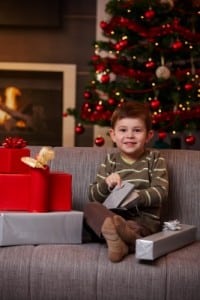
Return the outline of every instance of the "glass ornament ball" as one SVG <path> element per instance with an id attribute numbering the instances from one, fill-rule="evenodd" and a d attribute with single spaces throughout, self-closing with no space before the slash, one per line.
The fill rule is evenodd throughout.
<path id="1" fill-rule="evenodd" d="M 105 142 L 104 138 L 101 136 L 99 136 L 95 138 L 95 145 L 99 147 L 103 146 Z"/>
<path id="2" fill-rule="evenodd" d="M 67 112 L 63 112 L 63 117 L 67 117 L 68 115 L 68 113 Z"/>
<path id="3" fill-rule="evenodd" d="M 195 144 L 196 140 L 196 139 L 194 135 L 189 135 L 185 137 L 185 142 L 187 145 L 191 145 L 190 146 Z"/>
<path id="4" fill-rule="evenodd" d="M 78 134 L 80 134 L 84 133 L 85 129 L 83 125 L 81 124 L 77 124 L 76 128 L 75 126 L 75 132 Z"/>
<path id="5" fill-rule="evenodd" d="M 107 101 L 109 105 L 114 106 L 116 104 L 116 100 L 113 98 L 109 98 Z"/>
<path id="6" fill-rule="evenodd" d="M 145 63 L 145 67 L 148 69 L 153 69 L 155 66 L 155 62 L 151 60 L 150 60 Z"/>
<path id="7" fill-rule="evenodd" d="M 107 28 L 108 24 L 107 22 L 103 21 L 101 21 L 100 24 L 101 29 L 103 29 L 103 30 Z"/>
<path id="8" fill-rule="evenodd" d="M 179 40 L 175 41 L 173 44 L 172 42 L 172 46 L 171 46 L 174 51 L 178 51 L 182 49 L 183 47 L 183 43 L 180 41 Z"/>
<path id="9" fill-rule="evenodd" d="M 92 61 L 94 62 L 98 62 L 100 60 L 100 56 L 96 54 L 94 54 L 91 58 Z"/>
<path id="10" fill-rule="evenodd" d="M 158 134 L 159 139 L 163 140 L 167 137 L 167 133 L 164 131 L 160 131 Z"/>
<path id="11" fill-rule="evenodd" d="M 189 92 L 190 91 L 193 89 L 193 84 L 191 83 L 186 83 L 184 86 L 185 91 Z"/>
<path id="12" fill-rule="evenodd" d="M 150 104 L 151 108 L 155 110 L 159 108 L 160 106 L 160 101 L 156 98 L 154 99 L 150 102 Z"/>
<path id="13" fill-rule="evenodd" d="M 99 73 L 96 75 L 97 80 L 102 83 L 108 83 L 110 81 L 110 77 L 109 74 Z"/>
<path id="14" fill-rule="evenodd" d="M 92 95 L 90 91 L 85 91 L 83 95 L 85 99 L 90 99 Z"/>
<path id="15" fill-rule="evenodd" d="M 152 9 L 148 9 L 150 10 L 147 10 L 144 14 L 145 19 L 148 20 L 152 20 L 155 16 L 155 11 Z"/>

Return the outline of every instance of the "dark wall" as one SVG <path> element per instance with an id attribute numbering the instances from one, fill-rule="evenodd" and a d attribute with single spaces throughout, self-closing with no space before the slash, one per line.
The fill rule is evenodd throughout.
<path id="1" fill-rule="evenodd" d="M 96 1 L 92 0 L 63 0 L 63 4 L 61 12 L 62 24 L 58 27 L 27 26 L 23 24 L 23 26 L 2 26 L 0 21 L 0 62 L 17 62 L 46 63 L 77 64 L 77 80 L 76 84 L 77 88 L 76 93 L 77 94 L 76 105 L 79 106 L 82 102 L 82 96 L 85 85 L 88 83 L 89 77 L 89 68 L 88 63 L 93 51 L 92 44 L 95 39 L 96 29 Z M 88 129 L 82 136 L 76 136 L 76 146 L 92 146 L 92 129 Z M 38 1 L 29 0 L 30 9 Z M 17 1 L 18 5 L 23 1 Z M 44 1 L 47 3 L 47 11 L 48 9 L 48 1 Z M 9 0 L 8 2 L 15 1 L 16 0 Z M 22 24 L 23 22 L 23 13 L 22 15 Z"/>

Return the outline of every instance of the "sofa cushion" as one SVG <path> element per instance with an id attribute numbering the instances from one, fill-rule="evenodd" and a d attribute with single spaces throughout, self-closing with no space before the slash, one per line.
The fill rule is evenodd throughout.
<path id="1" fill-rule="evenodd" d="M 31 300 L 40 300 L 49 299 L 47 300 L 63 299 L 78 300 L 76 299 L 86 300 L 91 299 L 112 300 L 131 299 L 144 300 L 144 291 L 148 290 L 148 300 L 164 299 L 165 292 L 166 272 L 166 267 L 165 258 L 162 258 L 153 263 L 142 264 L 138 262 L 133 254 L 127 257 L 120 263 L 114 264 L 107 259 L 107 249 L 105 244 L 93 244 L 73 245 L 36 246 L 34 251 L 31 263 L 30 278 Z M 156 283 L 159 277 L 159 284 Z"/>
<path id="2" fill-rule="evenodd" d="M 200 242 L 195 242 L 188 246 L 173 252 L 169 253 L 166 257 L 167 268 L 166 291 L 166 300 L 190 300 L 194 299 L 195 300 L 199 299 L 200 285 L 199 286 L 200 280 Z"/>
<path id="3" fill-rule="evenodd" d="M 105 247 L 101 247 L 100 255 L 98 262 L 98 272 L 97 276 L 98 280 L 97 293 L 97 299 L 106 300 L 120 300 L 124 299 L 151 300 L 161 300 L 165 299 L 166 266 L 165 257 L 160 258 L 160 259 L 153 262 L 141 262 L 135 258 L 134 254 L 127 256 L 122 262 L 114 264 L 107 259 L 107 250 Z"/>
<path id="4" fill-rule="evenodd" d="M 80 300 L 96 299 L 97 285 L 98 261 L 100 246 L 99 244 L 88 244 L 86 245 L 43 245 L 35 247 L 31 263 L 30 274 L 30 284 L 31 300 L 47 300 L 66 299 L 75 300 L 82 299 Z"/>
<path id="5" fill-rule="evenodd" d="M 30 265 L 32 254 L 35 246 L 24 246 L 2 247 L 0 249 L 0 300 L 26 300 L 30 299 L 29 290 L 29 277 Z"/>

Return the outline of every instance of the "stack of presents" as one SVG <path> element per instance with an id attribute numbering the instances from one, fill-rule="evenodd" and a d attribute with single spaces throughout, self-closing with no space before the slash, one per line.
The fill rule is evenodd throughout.
<path id="1" fill-rule="evenodd" d="M 72 210 L 72 174 L 57 172 L 50 172 L 48 165 L 48 161 L 54 158 L 54 151 L 49 147 L 42 147 L 36 158 L 30 157 L 30 149 L 26 146 L 26 142 L 21 138 L 13 138 L 9 137 L 5 139 L 0 148 L 0 188 L 1 192 L 0 203 L 0 246 L 23 244 L 34 244 L 57 243 L 61 244 L 70 243 L 81 243 L 82 227 L 83 216 L 82 212 Z"/>

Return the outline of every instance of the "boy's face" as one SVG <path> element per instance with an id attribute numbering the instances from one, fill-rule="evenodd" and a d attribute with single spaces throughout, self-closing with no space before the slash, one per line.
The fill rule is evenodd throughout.
<path id="1" fill-rule="evenodd" d="M 144 152 L 145 144 L 149 142 L 153 135 L 152 131 L 147 132 L 146 128 L 145 123 L 142 119 L 138 118 L 124 118 L 122 119 L 117 121 L 114 128 L 110 130 L 110 135 L 112 140 L 116 145 L 123 155 L 128 158 L 135 159 L 139 158 L 142 153 Z"/>

